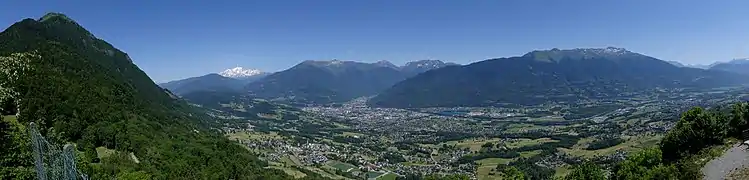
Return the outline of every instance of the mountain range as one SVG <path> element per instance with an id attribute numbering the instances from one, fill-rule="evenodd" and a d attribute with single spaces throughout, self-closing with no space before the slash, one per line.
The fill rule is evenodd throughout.
<path id="1" fill-rule="evenodd" d="M 227 69 L 219 73 L 213 73 L 201 76 L 172 81 L 158 85 L 177 95 L 182 95 L 194 92 L 201 91 L 239 92 L 241 92 L 244 86 L 251 82 L 261 79 L 270 74 L 270 73 L 255 69 L 239 67 Z"/>
<path id="2" fill-rule="evenodd" d="M 717 63 L 710 66 L 711 71 L 712 70 L 719 70 L 737 73 L 749 75 L 749 58 L 745 59 L 737 59 L 727 62 Z"/>
<path id="3" fill-rule="evenodd" d="M 321 104 L 341 102 L 364 96 L 372 96 L 402 80 L 430 70 L 457 65 L 453 63 L 447 63 L 437 60 L 424 60 L 411 62 L 399 67 L 387 61 L 381 61 L 374 63 L 366 63 L 350 61 L 333 60 L 327 61 L 317 61 L 309 60 L 296 65 L 286 70 L 275 73 L 247 85 L 245 91 L 256 97 L 303 104 Z"/>
<path id="4" fill-rule="evenodd" d="M 158 85 L 177 95 L 183 95 L 200 91 L 239 92 L 248 92 L 259 97 L 274 99 L 284 99 L 295 102 L 306 103 L 326 103 L 346 101 L 357 97 L 373 95 L 384 88 L 388 87 L 401 80 L 429 70 L 457 64 L 453 63 L 446 63 L 439 60 L 422 60 L 409 62 L 402 66 L 397 66 L 388 61 L 380 61 L 373 63 L 363 63 L 351 61 L 329 60 L 331 61 L 305 61 L 287 70 L 276 73 L 269 73 L 254 69 L 238 67 L 228 69 L 217 74 L 213 73 L 201 76 L 167 82 Z M 308 78 L 314 78 L 314 80 L 307 81 L 305 87 L 297 87 L 298 79 L 294 73 L 305 74 L 310 73 Z M 250 84 L 272 74 L 271 79 L 252 84 Z M 351 78 L 346 81 L 339 81 L 346 78 Z M 330 72 L 331 74 L 322 75 Z M 305 91 L 314 91 L 309 93 Z"/>
<path id="5" fill-rule="evenodd" d="M 705 65 L 706 64 L 683 64 L 679 62 L 675 61 L 666 61 L 678 67 L 686 67 L 704 69 L 722 70 L 724 71 L 735 72 L 739 73 L 746 74 L 745 68 L 741 68 L 746 66 L 744 65 L 749 63 L 749 58 L 745 58 L 741 59 L 734 59 L 730 61 L 720 61 Z"/>
<path id="6" fill-rule="evenodd" d="M 199 91 L 241 92 L 253 97 L 267 99 L 300 105 L 338 103 L 365 96 L 371 96 L 370 105 L 388 107 L 474 106 L 494 105 L 506 103 L 521 104 L 531 104 L 552 101 L 569 101 L 587 98 L 604 98 L 623 97 L 632 92 L 662 88 L 703 88 L 738 85 L 746 82 L 740 74 L 746 74 L 747 60 L 736 60 L 725 63 L 715 63 L 706 69 L 697 68 L 674 61 L 665 61 L 616 47 L 606 48 L 583 48 L 562 50 L 556 49 L 535 51 L 516 57 L 490 59 L 463 66 L 436 60 L 424 60 L 409 62 L 402 66 L 397 66 L 387 61 L 380 61 L 373 63 L 335 60 L 323 61 L 305 61 L 286 70 L 270 74 L 259 75 L 257 79 L 246 81 L 213 74 L 167 83 L 160 85 L 179 95 Z"/>
<path id="7" fill-rule="evenodd" d="M 398 83 L 370 100 L 368 104 L 385 107 L 423 107 L 446 106 L 491 106 L 505 103 L 522 104 L 536 104 L 551 101 L 570 101 L 588 98 L 604 98 L 625 97 L 632 92 L 651 90 L 658 88 L 705 88 L 740 85 L 749 82 L 749 78 L 735 73 L 721 71 L 690 68 L 681 68 L 662 60 L 629 51 L 622 48 L 610 47 L 606 48 L 586 48 L 563 50 L 558 49 L 535 51 L 516 57 L 491 59 L 462 66 L 455 66 L 438 69 L 420 74 Z"/>
<path id="8" fill-rule="evenodd" d="M 228 69 L 227 69 L 219 73 L 218 74 L 222 76 L 232 78 L 239 79 L 258 78 L 268 74 L 267 72 L 264 72 L 258 69 L 245 68 L 241 67 L 236 67 Z"/>
<path id="9" fill-rule="evenodd" d="M 669 63 L 677 67 L 684 67 L 693 68 L 704 69 L 708 69 L 712 66 L 716 64 L 717 64 L 717 62 L 709 65 L 699 64 L 684 64 L 677 61 L 666 61 Z"/>

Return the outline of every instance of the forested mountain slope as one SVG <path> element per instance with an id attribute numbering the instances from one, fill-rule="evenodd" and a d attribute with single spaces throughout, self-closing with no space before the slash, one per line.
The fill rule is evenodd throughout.
<path id="1" fill-rule="evenodd" d="M 610 48 L 532 51 L 524 56 L 486 60 L 463 66 L 452 66 L 429 71 L 400 82 L 381 93 L 370 101 L 371 105 L 388 107 L 483 106 L 506 103 L 523 104 L 535 104 L 551 101 L 567 101 L 591 98 L 625 97 L 629 94 L 645 90 L 653 90 L 657 88 L 705 88 L 738 85 L 749 82 L 749 78 L 734 73 L 688 68 L 680 68 L 661 60 L 619 48 L 609 47 Z"/>
<path id="2" fill-rule="evenodd" d="M 25 19 L 12 25 L 0 34 L 0 51 L 2 70 L 0 74 L 0 88 L 2 92 L 3 115 L 17 114 L 17 120 L 3 120 L 0 124 L 0 148 L 7 152 L 0 153 L 0 179 L 29 179 L 35 176 L 31 171 L 33 165 L 27 135 L 23 127 L 32 121 L 39 124 L 45 136 L 54 141 L 75 143 L 79 154 L 78 168 L 95 179 L 290 179 L 283 172 L 264 168 L 266 164 L 238 145 L 234 144 L 208 127 L 217 122 L 178 99 L 171 98 L 131 61 L 128 55 L 96 37 L 63 14 L 50 13 L 38 20 Z M 104 147 L 118 153 L 97 158 L 96 147 Z M 125 156 L 130 151 L 140 160 L 136 163 Z"/>

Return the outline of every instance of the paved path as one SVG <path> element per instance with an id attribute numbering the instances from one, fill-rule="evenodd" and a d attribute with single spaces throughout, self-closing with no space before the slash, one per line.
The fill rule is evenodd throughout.
<path id="1" fill-rule="evenodd" d="M 703 180 L 724 180 L 734 170 L 742 168 L 749 168 L 749 151 L 747 150 L 748 146 L 746 145 L 741 145 L 741 143 L 736 143 L 721 156 L 708 162 L 702 169 L 702 172 L 704 176 Z"/>

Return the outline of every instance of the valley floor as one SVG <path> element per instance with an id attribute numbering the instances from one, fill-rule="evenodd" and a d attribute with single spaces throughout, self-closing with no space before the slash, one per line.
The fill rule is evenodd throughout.
<path id="1" fill-rule="evenodd" d="M 504 166 L 515 166 L 529 177 L 544 179 L 565 176 L 577 164 L 585 160 L 597 161 L 607 172 L 630 153 L 656 146 L 666 131 L 672 128 L 680 113 L 689 107 L 728 103 L 747 95 L 744 90 L 725 90 L 719 92 L 653 92 L 640 94 L 632 98 L 615 100 L 588 100 L 572 103 L 554 103 L 517 107 L 456 107 L 405 109 L 368 107 L 361 101 L 354 101 L 337 106 L 315 106 L 298 109 L 251 98 L 236 98 L 230 102 L 203 105 L 214 109 L 209 114 L 218 117 L 230 117 L 226 121 L 233 122 L 222 129 L 228 138 L 237 141 L 270 163 L 272 168 L 280 169 L 295 177 L 303 177 L 312 173 L 335 179 L 390 179 L 396 176 L 441 174 L 458 174 L 481 180 L 500 178 Z M 718 161 L 707 177 L 723 178 L 733 170 L 749 162 L 743 162 L 738 166 Z M 725 149 L 716 150 L 715 157 Z"/>

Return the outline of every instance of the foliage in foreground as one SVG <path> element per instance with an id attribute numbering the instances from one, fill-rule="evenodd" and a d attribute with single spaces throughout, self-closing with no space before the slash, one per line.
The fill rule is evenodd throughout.
<path id="1" fill-rule="evenodd" d="M 564 178 L 566 180 L 604 180 L 605 178 L 603 171 L 601 168 L 591 162 L 584 162 L 583 164 L 579 165 L 575 168 L 574 167 L 573 171 Z"/>
<path id="2" fill-rule="evenodd" d="M 698 107 L 692 109 L 682 114 L 681 118 L 673 129 L 669 130 L 666 136 L 661 142 L 659 148 L 647 149 L 631 155 L 613 169 L 609 179 L 624 180 L 677 180 L 700 179 L 702 175 L 700 169 L 707 162 L 703 159 L 709 159 L 720 155 L 724 149 L 720 148 L 727 138 L 741 138 L 749 123 L 749 103 L 736 103 L 729 109 L 718 108 L 709 110 Z M 583 180 L 592 179 L 603 179 L 601 169 L 594 164 L 585 163 L 576 167 L 565 179 Z"/>

